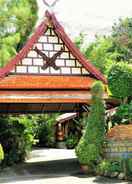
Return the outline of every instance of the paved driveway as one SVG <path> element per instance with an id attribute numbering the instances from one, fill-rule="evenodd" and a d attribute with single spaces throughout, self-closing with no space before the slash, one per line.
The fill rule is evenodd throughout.
<path id="1" fill-rule="evenodd" d="M 0 173 L 0 183 L 5 184 L 98 184 L 109 184 L 113 183 L 118 184 L 124 183 L 123 184 L 129 183 L 123 181 L 107 179 L 108 178 L 90 176 L 82 175 L 80 172 L 80 170 L 78 162 L 75 156 L 74 150 L 49 149 L 38 149 L 40 150 L 35 150 L 31 153 L 30 157 L 24 164 L 20 164 L 16 166 L 10 168 L 6 168 L 5 170 Z"/>

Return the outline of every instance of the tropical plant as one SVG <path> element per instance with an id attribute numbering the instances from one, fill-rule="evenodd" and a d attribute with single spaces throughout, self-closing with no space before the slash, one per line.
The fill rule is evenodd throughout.
<path id="1" fill-rule="evenodd" d="M 37 132 L 35 138 L 39 140 L 38 145 L 44 147 L 55 147 L 56 140 L 55 135 L 55 126 L 54 126 L 56 122 L 56 119 L 58 114 L 46 114 L 44 115 L 39 115 L 37 121 L 38 127 Z"/>
<path id="2" fill-rule="evenodd" d="M 15 163 L 23 161 L 31 149 L 34 141 L 34 130 L 35 128 L 31 119 L 29 118 L 31 117 L 21 115 L 21 116 L 14 117 L 12 116 L 1 116 L 0 119 L 0 141 L 3 147 L 3 148 L 5 155 L 3 162 L 4 165 L 11 165 Z"/>
<path id="3" fill-rule="evenodd" d="M 128 124 L 132 122 L 132 102 L 126 104 L 122 104 L 116 108 L 116 110 L 115 114 L 111 117 L 112 123 L 113 125 L 118 124 Z"/>
<path id="4" fill-rule="evenodd" d="M 0 67 L 2 67 L 8 62 L 10 58 L 14 56 L 18 50 L 22 47 L 27 38 L 32 31 L 32 29 L 36 21 L 37 17 L 37 4 L 36 0 L 28 0 L 30 1 L 24 0 L 0 0 L 0 47 Z"/>
<path id="5" fill-rule="evenodd" d="M 104 104 L 102 100 L 103 88 L 102 84 L 99 82 L 98 82 L 93 86 L 92 91 L 92 102 L 91 111 L 88 117 L 87 118 L 87 125 L 83 135 L 80 140 L 79 143 L 76 148 L 76 154 L 81 164 L 90 165 L 95 162 L 99 161 L 102 157 L 103 156 L 102 147 L 104 142 L 104 138 L 105 128 L 104 129 L 105 123 L 105 115 Z"/>
<path id="6" fill-rule="evenodd" d="M 110 173 L 117 172 L 121 172 L 122 170 L 122 165 L 120 160 L 115 161 L 117 160 L 107 160 L 105 159 L 101 161 L 97 166 L 97 172 L 99 173 L 103 173 L 107 172 Z"/>
<path id="7" fill-rule="evenodd" d="M 130 18 L 126 17 L 128 18 L 120 19 L 119 20 L 119 21 L 113 25 L 112 33 L 112 37 L 111 35 L 113 42 L 113 51 L 117 51 L 119 54 L 116 59 L 119 62 L 120 61 L 132 63 L 132 58 L 131 60 L 132 56 L 132 20 L 131 16 Z"/>
<path id="8" fill-rule="evenodd" d="M 73 134 L 70 134 L 66 139 L 66 145 L 68 149 L 72 149 L 76 147 L 74 146 L 77 146 L 78 140 L 79 142 L 78 136 Z"/>
<path id="9" fill-rule="evenodd" d="M 111 66 L 115 61 L 115 59 L 118 54 L 117 52 L 113 52 L 112 47 L 112 41 L 111 37 L 96 37 L 96 40 L 94 42 L 90 44 L 88 48 L 86 48 L 84 53 L 87 58 L 91 60 L 91 61 L 103 74 L 107 74 Z"/>
<path id="10" fill-rule="evenodd" d="M 132 68 L 126 63 L 121 62 L 119 63 L 118 63 L 112 66 L 109 72 L 108 77 L 108 84 L 109 88 L 112 93 L 112 95 L 123 100 L 127 101 L 128 97 L 131 97 L 132 95 Z"/>

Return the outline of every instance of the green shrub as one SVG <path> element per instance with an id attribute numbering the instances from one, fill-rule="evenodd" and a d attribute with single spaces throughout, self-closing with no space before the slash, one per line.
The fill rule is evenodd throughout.
<path id="1" fill-rule="evenodd" d="M 39 145 L 45 147 L 54 147 L 55 143 L 55 140 L 53 127 L 50 126 L 52 125 L 50 125 L 46 122 L 44 122 L 40 125 L 38 133 Z"/>
<path id="2" fill-rule="evenodd" d="M 129 171 L 132 175 L 132 157 L 130 160 L 129 158 L 128 165 Z"/>
<path id="3" fill-rule="evenodd" d="M 97 168 L 97 172 L 102 173 L 106 172 L 110 173 L 115 172 L 121 172 L 122 170 L 121 161 L 120 160 L 118 161 L 107 160 L 103 160 L 98 164 Z"/>
<path id="4" fill-rule="evenodd" d="M 122 62 L 119 63 L 114 65 L 113 65 L 109 72 L 108 77 L 108 84 L 109 88 L 112 93 L 112 95 L 118 98 L 124 99 L 132 96 L 132 69 L 129 65 Z"/>
<path id="5" fill-rule="evenodd" d="M 31 150 L 34 139 L 33 140 L 34 136 L 33 123 L 29 117 L 27 116 L 20 116 L 16 117 L 10 116 L 2 116 L 4 117 L 0 117 L 0 141 L 3 147 L 5 155 L 3 162 L 4 165 L 10 165 L 23 161 L 29 152 Z"/>
<path id="6" fill-rule="evenodd" d="M 111 165 L 110 161 L 106 160 L 102 160 L 97 166 L 97 172 L 99 173 L 103 173 L 107 171 L 108 173 L 110 170 Z"/>
<path id="7" fill-rule="evenodd" d="M 38 121 L 37 119 L 38 127 L 37 133 L 36 135 L 36 139 L 40 140 L 39 141 L 39 146 L 46 147 L 55 147 L 56 140 L 55 139 L 55 129 L 54 125 L 56 121 L 57 114 L 51 114 L 53 115 L 47 114 L 43 115 L 38 116 Z"/>
<path id="8" fill-rule="evenodd" d="M 73 134 L 71 134 L 67 137 L 66 141 L 66 145 L 68 149 L 72 149 L 75 148 L 76 144 L 77 146 L 78 140 L 78 136 Z"/>
<path id="9" fill-rule="evenodd" d="M 102 156 L 103 155 L 102 151 L 102 147 L 104 142 L 104 136 L 105 128 L 104 130 L 105 120 L 105 115 L 104 104 L 102 100 L 103 88 L 102 84 L 99 82 L 98 82 L 93 86 L 92 91 L 93 96 L 92 98 L 92 102 L 91 111 L 87 120 L 87 125 L 83 135 L 79 142 L 79 143 L 76 148 L 76 154 L 81 164 L 85 164 L 87 165 L 91 163 L 91 162 L 95 162 L 99 160 Z"/>
<path id="10" fill-rule="evenodd" d="M 95 66 L 104 74 L 108 74 L 108 70 L 109 70 L 111 65 L 115 62 L 115 58 L 117 54 L 117 53 L 112 51 L 112 39 L 109 37 L 97 37 L 95 41 L 96 42 L 91 43 L 84 53 L 88 59 L 90 59 Z"/>
<path id="11" fill-rule="evenodd" d="M 119 119 L 120 119 L 120 121 L 116 123 L 125 123 L 126 124 L 131 123 L 132 119 L 132 101 L 128 104 L 121 104 L 117 109 L 115 116 Z"/>

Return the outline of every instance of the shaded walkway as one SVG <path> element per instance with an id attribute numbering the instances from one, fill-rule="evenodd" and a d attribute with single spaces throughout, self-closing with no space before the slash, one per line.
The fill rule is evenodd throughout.
<path id="1" fill-rule="evenodd" d="M 38 150 L 34 150 L 31 154 L 31 158 L 27 160 L 24 164 L 20 164 L 16 166 L 9 168 L 5 169 L 4 171 L 0 173 L 0 183 L 7 184 L 32 184 L 30 183 L 39 184 L 75 184 L 88 184 L 95 183 L 103 184 L 117 183 L 115 184 L 123 183 L 127 183 L 129 182 L 124 182 L 117 180 L 112 180 L 105 178 L 100 177 L 86 176 L 81 174 L 78 162 L 76 158 L 73 150 L 67 150 L 47 149 L 42 149 Z"/>

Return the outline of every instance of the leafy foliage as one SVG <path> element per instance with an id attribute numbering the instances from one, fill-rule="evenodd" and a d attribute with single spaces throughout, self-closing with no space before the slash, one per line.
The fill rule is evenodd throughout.
<path id="1" fill-rule="evenodd" d="M 73 134 L 71 134 L 67 137 L 66 141 L 66 145 L 68 149 L 72 149 L 75 148 L 75 145 L 76 147 L 79 140 L 78 136 Z"/>
<path id="2" fill-rule="evenodd" d="M 115 172 L 121 172 L 122 171 L 121 162 L 121 161 L 107 160 L 103 160 L 98 164 L 97 168 L 97 172 L 101 173 L 108 172 L 110 173 Z"/>
<path id="3" fill-rule="evenodd" d="M 97 37 L 95 41 L 96 42 L 94 42 L 87 48 L 86 49 L 84 53 L 86 57 L 92 61 L 92 62 L 102 73 L 107 74 L 109 69 L 112 63 L 113 65 L 115 58 L 117 54 L 116 52 L 112 52 L 112 41 L 110 37 L 106 38 L 107 37 Z"/>
<path id="4" fill-rule="evenodd" d="M 37 17 L 36 15 L 37 11 L 37 5 L 36 0 L 28 0 L 30 1 L 24 0 L 0 0 L 0 47 L 0 67 L 3 67 L 9 60 L 9 59 L 15 55 L 16 51 L 18 51 L 22 46 L 31 32 L 34 25 L 36 21 Z"/>
<path id="5" fill-rule="evenodd" d="M 132 96 L 132 68 L 131 68 L 125 63 L 120 63 L 122 62 L 118 63 L 112 66 L 112 67 L 109 72 L 108 77 L 108 82 L 109 88 L 111 91 L 113 95 L 114 96 L 118 98 L 124 99 L 124 98 Z"/>
<path id="6" fill-rule="evenodd" d="M 102 36 L 104 37 L 96 36 L 96 40 L 89 45 L 84 44 L 84 40 L 85 38 L 83 34 L 81 33 L 79 37 L 75 40 L 77 47 L 81 49 L 86 57 L 87 58 L 91 60 L 91 61 L 103 74 L 108 75 L 108 72 L 112 65 L 119 62 L 130 63 L 132 63 L 132 18 L 126 18 L 122 19 L 119 19 L 119 22 L 115 23 L 112 28 L 112 34 L 109 36 Z"/>
<path id="7" fill-rule="evenodd" d="M 83 45 L 84 39 L 84 34 L 82 33 L 81 32 L 79 36 L 75 38 L 75 41 L 74 41 L 77 47 L 77 48 L 81 49 Z"/>
<path id="8" fill-rule="evenodd" d="M 26 116 L 12 117 L 14 116 L 1 116 L 0 119 L 0 141 L 3 147 L 5 155 L 5 157 L 3 161 L 3 164 L 8 165 L 22 161 L 26 158 L 25 157 L 31 149 L 34 139 L 34 128 L 33 123 L 30 117 Z"/>
<path id="9" fill-rule="evenodd" d="M 112 33 L 113 45 L 113 49 L 117 51 L 119 54 L 117 58 L 117 61 L 122 61 L 132 63 L 132 58 L 131 60 L 132 56 L 132 18 L 127 18 L 129 17 L 123 19 L 119 19 L 119 22 L 114 24 Z"/>
<path id="10" fill-rule="evenodd" d="M 105 128 L 104 130 L 105 120 L 104 116 L 105 114 L 104 105 L 102 101 L 103 87 L 101 83 L 99 82 L 98 82 L 93 86 L 92 91 L 93 96 L 92 98 L 93 102 L 92 104 L 91 111 L 87 120 L 87 125 L 84 133 L 80 140 L 80 141 L 76 148 L 76 154 L 81 164 L 85 164 L 87 165 L 91 163 L 92 162 L 98 161 L 101 158 L 102 154 L 102 147 L 104 140 L 104 136 Z"/>
<path id="11" fill-rule="evenodd" d="M 122 104 L 118 107 L 117 108 L 115 115 L 112 117 L 112 123 L 115 124 L 127 124 L 131 123 L 132 119 L 132 102 L 126 104 Z"/>
<path id="12" fill-rule="evenodd" d="M 37 118 L 37 123 L 38 127 L 37 128 L 37 132 L 35 138 L 39 140 L 38 146 L 39 144 L 39 146 L 48 147 L 55 147 L 56 140 L 55 139 L 55 129 L 54 125 L 56 121 L 55 120 L 58 114 L 49 114 L 51 115 L 46 114 L 44 115 L 39 115 Z"/>

